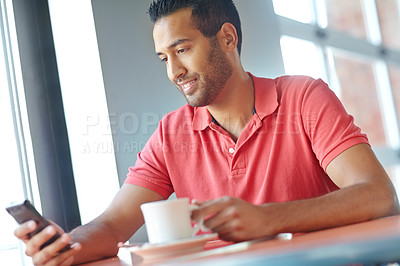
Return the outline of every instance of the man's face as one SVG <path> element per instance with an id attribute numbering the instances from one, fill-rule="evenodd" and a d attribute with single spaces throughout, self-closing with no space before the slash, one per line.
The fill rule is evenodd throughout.
<path id="1" fill-rule="evenodd" d="M 232 67 L 220 47 L 217 38 L 206 39 L 202 34 L 193 24 L 191 18 L 191 9 L 182 9 L 166 17 L 162 18 L 155 23 L 153 31 L 156 52 L 162 61 L 166 62 L 168 77 L 177 87 L 185 97 L 189 105 L 194 107 L 210 105 L 217 99 L 231 75 L 232 71 Z"/>

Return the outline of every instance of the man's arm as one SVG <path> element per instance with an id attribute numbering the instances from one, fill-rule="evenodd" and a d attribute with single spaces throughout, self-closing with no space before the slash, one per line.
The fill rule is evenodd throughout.
<path id="1" fill-rule="evenodd" d="M 70 234 L 66 234 L 65 238 L 70 237 L 74 243 L 80 243 L 81 247 L 79 250 L 58 254 L 56 253 L 66 244 L 61 241 L 57 241 L 40 251 L 39 247 L 54 233 L 44 230 L 27 241 L 26 234 L 30 231 L 26 227 L 22 226 L 15 231 L 16 236 L 21 239 L 25 239 L 26 247 L 26 254 L 32 257 L 35 265 L 58 265 L 64 261 L 72 261 L 72 255 L 74 264 L 80 263 L 117 255 L 118 249 L 118 243 L 127 241 L 138 228 L 144 223 L 142 214 L 140 210 L 140 205 L 145 202 L 165 199 L 162 196 L 150 190 L 129 184 L 124 184 L 106 211 L 97 218 L 87 224 L 74 229 Z"/>
<path id="2" fill-rule="evenodd" d="M 316 198 L 280 203 L 272 203 L 256 206 L 235 198 L 226 198 L 200 203 L 201 208 L 193 213 L 193 218 L 197 220 L 212 214 L 212 217 L 205 222 L 205 226 L 219 233 L 220 237 L 227 240 L 240 241 L 268 236 L 286 232 L 303 232 L 344 225 L 364 221 L 375 218 L 398 214 L 399 207 L 395 191 L 390 180 L 369 146 L 365 144 L 359 144 L 344 151 L 328 165 L 327 172 L 330 177 L 341 189 Z"/>

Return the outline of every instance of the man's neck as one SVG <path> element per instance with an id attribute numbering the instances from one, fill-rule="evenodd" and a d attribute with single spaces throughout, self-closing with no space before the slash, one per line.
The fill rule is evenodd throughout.
<path id="1" fill-rule="evenodd" d="M 210 113 L 220 126 L 225 129 L 235 142 L 236 142 L 245 127 L 252 117 L 254 109 L 254 87 L 252 79 L 247 73 L 243 71 L 244 72 L 232 74 L 232 77 L 226 85 L 224 90 L 212 104 L 207 106 Z"/>

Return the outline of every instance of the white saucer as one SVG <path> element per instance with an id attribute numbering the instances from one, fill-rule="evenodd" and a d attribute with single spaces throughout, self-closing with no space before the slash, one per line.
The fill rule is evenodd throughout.
<path id="1" fill-rule="evenodd" d="M 147 243 L 139 247 L 134 247 L 130 248 L 131 252 L 141 257 L 145 260 L 164 258 L 169 257 L 197 252 L 203 250 L 204 246 L 207 241 L 214 240 L 218 238 L 217 232 L 212 234 L 208 234 L 195 236 L 190 238 L 178 240 L 164 244 L 151 244 Z"/>

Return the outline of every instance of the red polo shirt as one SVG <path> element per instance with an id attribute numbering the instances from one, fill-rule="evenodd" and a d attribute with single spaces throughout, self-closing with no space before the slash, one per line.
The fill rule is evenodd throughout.
<path id="1" fill-rule="evenodd" d="M 326 167 L 335 157 L 348 148 L 359 143 L 368 143 L 367 138 L 353 122 L 353 117 L 347 114 L 339 100 L 323 81 L 301 76 L 286 76 L 275 79 L 268 79 L 251 76 L 255 86 L 255 113 L 235 143 L 225 130 L 216 124 L 205 107 L 194 108 L 188 105 L 168 114 L 160 121 L 159 126 L 140 153 L 135 166 L 130 168 L 125 182 L 141 186 L 152 190 L 167 198 L 175 191 L 178 197 L 187 197 L 191 199 L 206 200 L 226 196 L 238 197 L 255 204 L 288 201 L 315 197 L 338 189 L 325 172 Z"/>

